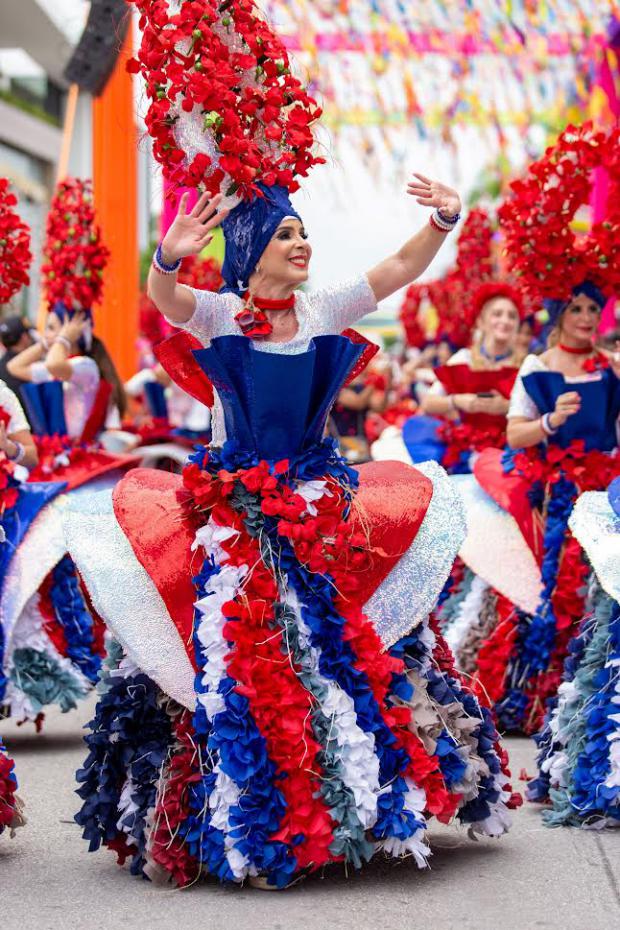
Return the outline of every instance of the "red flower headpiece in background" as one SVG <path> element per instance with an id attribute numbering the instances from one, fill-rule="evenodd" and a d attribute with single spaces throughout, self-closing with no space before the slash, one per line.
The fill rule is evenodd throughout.
<path id="1" fill-rule="evenodd" d="M 595 131 L 589 122 L 580 127 L 568 126 L 540 160 L 531 164 L 526 177 L 511 183 L 511 195 L 498 211 L 509 267 L 528 296 L 540 306 L 544 299 L 569 300 L 574 289 L 588 279 L 609 296 L 620 289 L 620 129 L 616 128 L 606 132 Z M 595 169 L 604 169 L 609 177 L 608 215 L 605 221 L 594 223 L 587 234 L 580 234 L 571 227 L 577 211 L 590 201 Z"/>
<path id="2" fill-rule="evenodd" d="M 0 304 L 6 303 L 25 285 L 29 284 L 28 270 L 32 260 L 32 254 L 30 250 L 30 229 L 20 218 L 15 209 L 17 205 L 17 197 L 11 192 L 8 179 L 0 177 Z"/>
<path id="3" fill-rule="evenodd" d="M 101 240 L 100 228 L 96 223 L 91 181 L 68 178 L 59 183 L 51 204 L 47 220 L 42 271 L 44 291 L 50 308 L 58 301 L 62 303 L 70 310 L 89 310 L 101 300 L 103 289 L 103 274 L 110 252 Z"/>
<path id="4" fill-rule="evenodd" d="M 494 271 L 493 242 L 494 231 L 489 215 L 482 208 L 473 208 L 463 224 L 458 240 L 455 264 L 441 279 L 425 283 L 415 283 L 407 290 L 401 310 L 401 319 L 410 345 L 417 345 L 410 338 L 409 334 L 418 340 L 418 310 L 423 299 L 427 297 L 435 308 L 438 316 L 438 326 L 436 339 L 447 339 L 455 346 L 465 346 L 470 344 L 472 323 L 469 312 L 473 296 L 480 283 L 490 278 Z"/>
<path id="5" fill-rule="evenodd" d="M 526 312 L 523 297 L 520 291 L 508 282 L 496 281 L 489 280 L 480 285 L 475 291 L 468 308 L 468 319 L 471 326 L 475 325 L 485 305 L 490 301 L 500 297 L 508 299 L 514 304 L 517 309 L 521 319 L 525 318 Z"/>
<path id="6" fill-rule="evenodd" d="M 420 311 L 423 300 L 428 296 L 428 285 L 414 282 L 407 290 L 400 311 L 400 320 L 405 332 L 406 345 L 421 349 L 426 341 L 426 334 L 420 319 Z"/>
<path id="7" fill-rule="evenodd" d="M 314 164 L 324 162 L 312 154 L 314 141 L 311 127 L 322 111 L 291 72 L 288 55 L 282 42 L 260 15 L 253 0 L 185 0 L 177 9 L 165 0 L 128 0 L 140 10 L 141 45 L 136 58 L 129 60 L 128 71 L 142 74 L 150 101 L 146 122 L 156 159 L 162 164 L 164 175 L 177 187 L 203 187 L 213 194 L 220 192 L 248 199 L 258 193 L 257 184 L 279 185 L 293 192 L 298 188 L 295 176 L 305 176 Z"/>

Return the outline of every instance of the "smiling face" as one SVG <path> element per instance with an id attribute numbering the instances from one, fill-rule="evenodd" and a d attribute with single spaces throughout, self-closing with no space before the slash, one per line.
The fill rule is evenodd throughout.
<path id="1" fill-rule="evenodd" d="M 601 308 L 598 304 L 585 294 L 581 293 L 574 297 L 562 313 L 559 321 L 560 339 L 564 341 L 569 341 L 578 346 L 583 346 L 593 343 L 600 323 L 601 313 Z"/>
<path id="2" fill-rule="evenodd" d="M 260 259 L 258 266 L 257 274 L 261 281 L 267 283 L 288 286 L 295 288 L 307 281 L 312 250 L 307 239 L 307 234 L 302 224 L 297 218 L 287 217 L 281 222 Z"/>
<path id="3" fill-rule="evenodd" d="M 503 345 L 514 344 L 519 330 L 520 318 L 518 309 L 512 301 L 506 297 L 498 296 L 488 301 L 483 307 L 479 319 L 479 325 L 483 335 L 483 341 L 491 341 Z"/>

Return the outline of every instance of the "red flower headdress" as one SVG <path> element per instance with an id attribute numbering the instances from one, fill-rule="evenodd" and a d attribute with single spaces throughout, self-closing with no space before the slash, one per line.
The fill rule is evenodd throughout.
<path id="1" fill-rule="evenodd" d="M 414 282 L 407 290 L 400 311 L 400 319 L 405 332 L 406 341 L 409 346 L 421 349 L 426 341 L 426 335 L 420 320 L 420 311 L 423 300 L 428 296 L 428 285 Z"/>
<path id="2" fill-rule="evenodd" d="M 146 117 L 155 157 L 162 164 L 164 174 L 175 186 L 202 187 L 213 194 L 221 192 L 247 199 L 260 194 L 259 184 L 285 187 L 290 193 L 299 188 L 294 176 L 306 176 L 312 166 L 323 161 L 312 154 L 314 142 L 311 127 L 322 111 L 292 74 L 286 48 L 257 11 L 254 0 L 187 0 L 180 5 L 166 0 L 131 0 L 140 11 L 141 45 L 137 56 L 127 64 L 130 72 L 143 74 L 150 103 Z"/>
<path id="3" fill-rule="evenodd" d="M 418 344 L 411 339 L 419 337 L 416 328 L 419 305 L 426 296 L 435 307 L 439 321 L 436 339 L 447 338 L 455 347 L 470 345 L 473 329 L 484 303 L 496 296 L 506 296 L 514 302 L 522 318 L 532 311 L 526 300 L 526 296 L 513 282 L 495 280 L 498 273 L 494 226 L 486 210 L 477 207 L 471 210 L 459 235 L 455 265 L 443 278 L 424 284 L 413 283 L 407 291 L 401 310 L 401 319 L 410 345 Z"/>
<path id="4" fill-rule="evenodd" d="M 471 323 L 467 312 L 478 284 L 492 276 L 494 268 L 493 257 L 493 227 L 487 212 L 480 208 L 474 208 L 470 212 L 462 228 L 457 245 L 457 255 L 454 267 L 442 278 L 425 284 L 414 283 L 407 291 L 401 312 L 401 319 L 405 328 L 410 327 L 412 334 L 417 335 L 411 328 L 417 315 L 421 300 L 426 296 L 435 307 L 439 320 L 437 338 L 446 338 L 455 346 L 469 345 L 471 337 Z"/>
<path id="5" fill-rule="evenodd" d="M 485 305 L 493 299 L 501 297 L 506 298 L 512 302 L 517 309 L 521 320 L 527 314 L 522 293 L 515 287 L 507 282 L 489 280 L 481 284 L 474 292 L 467 308 L 467 314 L 469 325 L 474 327 Z"/>
<path id="6" fill-rule="evenodd" d="M 30 229 L 20 218 L 15 209 L 17 202 L 16 196 L 11 192 L 8 179 L 0 177 L 0 304 L 6 303 L 25 285 L 29 284 L 28 270 L 32 260 L 32 254 L 30 250 Z"/>
<path id="7" fill-rule="evenodd" d="M 80 309 L 89 310 L 101 300 L 103 288 L 103 272 L 110 254 L 106 246 L 102 243 L 100 229 L 96 222 L 91 181 L 68 178 L 60 182 L 51 203 L 47 221 L 42 272 L 44 289 L 50 310 L 59 301 L 70 311 Z"/>
<path id="8" fill-rule="evenodd" d="M 540 306 L 544 299 L 569 300 L 575 288 L 588 280 L 609 296 L 620 288 L 620 129 L 616 128 L 606 132 L 595 131 L 589 122 L 580 127 L 569 126 L 539 160 L 531 165 L 525 178 L 512 183 L 510 196 L 498 211 L 509 265 L 523 290 Z M 577 211 L 589 203 L 595 169 L 604 169 L 609 177 L 608 216 L 604 221 L 593 223 L 588 233 L 580 235 L 571 227 Z"/>

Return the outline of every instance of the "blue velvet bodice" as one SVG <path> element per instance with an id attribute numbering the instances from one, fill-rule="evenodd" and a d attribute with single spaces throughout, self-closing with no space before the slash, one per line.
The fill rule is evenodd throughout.
<path id="1" fill-rule="evenodd" d="M 308 350 L 298 355 L 259 351 L 246 336 L 224 336 L 213 339 L 209 347 L 193 351 L 197 362 L 213 383 L 223 406 L 227 437 L 236 441 L 240 448 L 272 461 L 292 457 L 321 441 L 330 409 L 354 364 L 363 353 L 365 347 L 352 343 L 346 336 L 317 336 L 311 340 Z"/>
<path id="2" fill-rule="evenodd" d="M 555 409 L 556 400 L 561 394 L 571 391 L 577 392 L 581 398 L 581 407 L 578 413 L 570 417 L 557 433 L 550 437 L 549 442 L 565 447 L 575 440 L 583 440 L 587 450 L 597 449 L 603 451 L 610 451 L 617 446 L 616 421 L 620 412 L 620 382 L 610 369 L 603 369 L 599 379 L 576 382 L 567 382 L 561 373 L 548 371 L 536 371 L 524 376 L 523 383 L 527 392 L 538 408 L 541 414 L 550 413 Z"/>
<path id="3" fill-rule="evenodd" d="M 24 383 L 21 387 L 21 396 L 34 434 L 38 436 L 55 435 L 66 435 L 67 429 L 64 406 L 64 396 L 63 383 L 59 381 L 48 381 L 41 383 Z"/>

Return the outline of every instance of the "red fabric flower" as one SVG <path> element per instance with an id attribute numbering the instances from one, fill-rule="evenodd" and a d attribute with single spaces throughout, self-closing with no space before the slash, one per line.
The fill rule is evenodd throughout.
<path id="1" fill-rule="evenodd" d="M 259 193 L 258 183 L 283 185 L 293 192 L 298 186 L 295 176 L 305 176 L 314 165 L 325 161 L 313 154 L 312 126 L 322 112 L 291 72 L 287 52 L 281 40 L 258 14 L 253 0 L 230 0 L 222 5 L 216 0 L 195 0 L 183 3 L 177 13 L 159 0 L 131 0 L 140 11 L 141 45 L 136 58 L 128 62 L 129 71 L 142 74 L 150 103 L 146 116 L 146 126 L 153 139 L 153 153 L 163 167 L 164 175 L 177 186 L 202 187 L 216 194 L 228 175 L 228 191 L 246 197 Z M 218 154 L 216 158 L 202 150 L 189 159 L 174 133 L 178 113 L 200 110 L 204 131 L 211 135 Z"/>
<path id="2" fill-rule="evenodd" d="M 7 756 L 0 744 L 0 829 L 9 826 L 14 822 L 16 815 L 16 800 L 15 796 L 16 788 L 16 781 L 13 774 L 14 765 L 12 760 Z"/>
<path id="3" fill-rule="evenodd" d="M 541 159 L 531 165 L 525 178 L 512 183 L 510 196 L 498 211 L 505 242 L 505 252 L 521 286 L 538 305 L 546 298 L 568 300 L 576 286 L 588 279 L 610 296 L 620 288 L 620 131 L 617 127 L 605 132 L 595 131 L 591 122 L 578 127 L 568 126 Z M 593 224 L 586 236 L 575 232 L 571 224 L 580 207 L 589 203 L 595 169 L 604 168 L 609 178 L 608 216 L 605 221 Z"/>
<path id="4" fill-rule="evenodd" d="M 44 260 L 41 269 L 45 294 L 50 309 L 58 300 L 69 309 L 82 309 L 89 310 L 101 300 L 103 289 L 103 275 L 110 253 L 106 246 L 102 243 L 100 229 L 96 223 L 91 181 L 68 178 L 59 183 L 48 214 L 44 247 Z"/>
<path id="5" fill-rule="evenodd" d="M 443 467 L 449 468 L 459 463 L 464 453 L 480 452 L 487 448 L 503 448 L 506 441 L 506 419 L 502 417 L 501 422 L 480 426 L 470 422 L 460 422 L 447 420 L 438 428 L 437 435 L 447 446 L 442 460 Z"/>
<path id="6" fill-rule="evenodd" d="M 265 338 L 273 332 L 273 328 L 266 315 L 263 311 L 246 304 L 234 317 L 243 334 L 250 338 L 257 339 Z"/>
<path id="7" fill-rule="evenodd" d="M 609 367 L 610 363 L 608 357 L 602 353 L 598 352 L 595 356 L 589 358 L 584 361 L 582 367 L 585 372 L 592 373 L 603 370 Z"/>
<path id="8" fill-rule="evenodd" d="M 32 259 L 30 248 L 30 229 L 20 218 L 15 209 L 17 202 L 16 196 L 11 192 L 8 179 L 0 177 L 0 304 L 7 303 L 22 287 L 30 283 L 28 272 Z"/>

